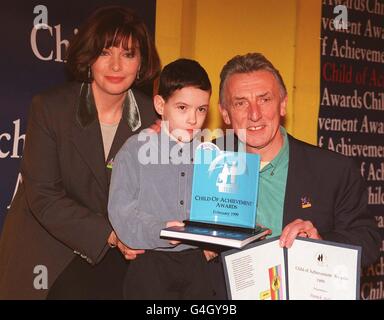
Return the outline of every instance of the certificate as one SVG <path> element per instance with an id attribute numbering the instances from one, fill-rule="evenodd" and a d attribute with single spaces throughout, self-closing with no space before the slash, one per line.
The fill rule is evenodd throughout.
<path id="1" fill-rule="evenodd" d="M 222 253 L 228 294 L 230 299 L 257 300 L 354 300 L 359 298 L 361 248 L 354 246 L 325 241 L 302 238 L 297 238 L 290 249 L 279 247 L 279 237 L 253 243 L 241 250 L 232 250 Z"/>

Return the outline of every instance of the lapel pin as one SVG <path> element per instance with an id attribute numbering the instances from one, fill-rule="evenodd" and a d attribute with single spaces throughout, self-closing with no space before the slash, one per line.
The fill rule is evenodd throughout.
<path id="1" fill-rule="evenodd" d="M 106 167 L 109 169 L 112 169 L 113 167 L 113 158 L 111 158 L 108 162 Z"/>
<path id="2" fill-rule="evenodd" d="M 301 197 L 301 206 L 303 209 L 308 208 L 310 208 L 312 205 L 309 197 L 305 196 L 303 197 Z"/>

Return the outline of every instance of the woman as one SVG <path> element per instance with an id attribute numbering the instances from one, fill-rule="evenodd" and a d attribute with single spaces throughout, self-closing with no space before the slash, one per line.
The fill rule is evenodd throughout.
<path id="1" fill-rule="evenodd" d="M 116 237 L 107 219 L 108 188 L 114 156 L 128 137 L 141 128 L 146 128 L 156 120 L 151 100 L 131 87 L 154 78 L 158 73 L 160 66 L 158 54 L 143 22 L 129 8 L 113 6 L 98 9 L 88 18 L 71 43 L 68 53 L 68 67 L 77 82 L 67 84 L 34 97 L 30 111 L 25 148 L 21 168 L 23 179 L 5 222 L 0 243 L 0 299 L 33 299 L 46 298 L 50 289 L 49 298 L 90 299 L 120 299 L 122 278 L 127 264 L 125 259 L 131 259 L 142 252 L 127 249 Z M 118 249 L 110 249 L 117 246 L 123 254 Z"/>

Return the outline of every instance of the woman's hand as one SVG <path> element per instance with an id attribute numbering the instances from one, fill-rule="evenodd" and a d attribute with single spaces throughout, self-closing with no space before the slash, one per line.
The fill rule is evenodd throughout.
<path id="1" fill-rule="evenodd" d="M 154 133 L 159 133 L 161 129 L 161 121 L 162 120 L 158 119 L 148 128 L 146 128 L 154 131 L 156 132 Z"/>
<path id="2" fill-rule="evenodd" d="M 137 255 L 139 255 L 145 253 L 145 250 L 139 249 L 133 249 L 127 246 L 122 242 L 119 240 L 114 231 L 112 231 L 108 239 L 108 243 L 111 248 L 113 248 L 118 247 L 118 248 L 123 255 L 127 260 L 132 260 L 136 259 Z"/>

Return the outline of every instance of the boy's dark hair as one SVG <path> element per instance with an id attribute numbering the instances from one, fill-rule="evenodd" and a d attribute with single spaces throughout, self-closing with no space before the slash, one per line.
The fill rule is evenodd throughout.
<path id="1" fill-rule="evenodd" d="M 158 94 L 166 101 L 175 91 L 181 89 L 185 87 L 194 87 L 206 91 L 211 91 L 211 83 L 208 76 L 207 72 L 205 70 L 197 61 L 189 59 L 179 59 L 170 63 L 164 67 L 160 75 Z"/>

